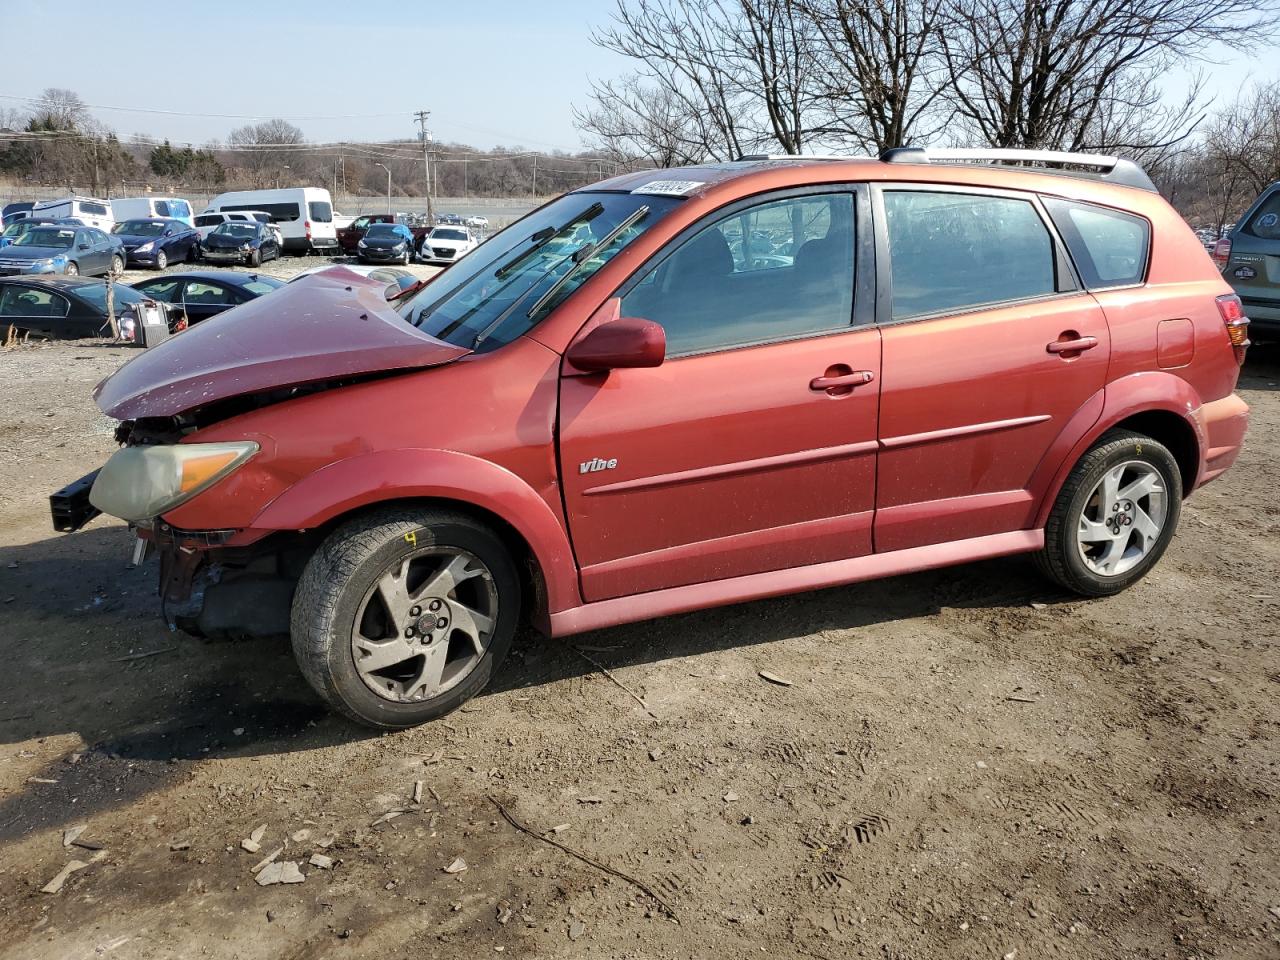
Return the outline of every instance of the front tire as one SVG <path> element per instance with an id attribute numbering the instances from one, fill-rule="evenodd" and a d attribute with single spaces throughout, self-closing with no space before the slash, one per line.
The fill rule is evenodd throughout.
<path id="1" fill-rule="evenodd" d="M 167 268 L 168 264 L 167 254 L 162 250 L 157 252 L 155 262 L 156 269 L 162 271 Z"/>
<path id="2" fill-rule="evenodd" d="M 78 265 L 73 261 L 69 261 L 64 268 L 64 275 L 69 276 L 77 276 L 79 273 Z"/>
<path id="3" fill-rule="evenodd" d="M 249 265 L 256 267 L 261 266 L 262 258 L 260 250 L 256 249 L 249 254 L 248 261 Z"/>
<path id="4" fill-rule="evenodd" d="M 500 538 L 489 528 L 464 515 L 427 509 L 385 508 L 348 522 L 329 535 L 309 561 L 296 588 L 291 617 L 292 645 L 302 674 L 332 709 L 365 726 L 403 730 L 450 713 L 482 690 L 508 652 L 520 616 L 521 588 L 515 562 Z"/>
<path id="5" fill-rule="evenodd" d="M 1068 590 L 1090 597 L 1109 596 L 1120 592 L 1147 574 L 1160 559 L 1176 531 L 1182 499 L 1182 477 L 1176 460 L 1164 445 L 1139 433 L 1114 429 L 1103 436 L 1078 462 L 1063 485 L 1046 524 L 1044 549 L 1035 557 L 1042 572 Z"/>
<path id="6" fill-rule="evenodd" d="M 117 256 L 113 256 L 110 267 L 110 275 L 114 276 L 118 276 L 124 272 L 126 266 L 124 258 Z"/>

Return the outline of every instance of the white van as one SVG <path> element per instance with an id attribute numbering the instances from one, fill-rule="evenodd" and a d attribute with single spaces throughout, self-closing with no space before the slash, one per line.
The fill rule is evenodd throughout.
<path id="1" fill-rule="evenodd" d="M 37 202 L 31 210 L 29 216 L 34 217 L 63 218 L 75 218 L 85 225 L 110 233 L 116 221 L 109 201 L 88 197 L 72 196 L 62 199 Z"/>
<path id="2" fill-rule="evenodd" d="M 210 201 L 206 213 L 237 211 L 264 211 L 270 214 L 274 225 L 278 226 L 283 239 L 283 249 L 289 253 L 303 254 L 313 252 L 335 254 L 339 251 L 331 201 L 329 192 L 322 188 L 286 188 L 270 190 L 238 191 L 221 194 Z"/>
<path id="3" fill-rule="evenodd" d="M 145 197 L 113 199 L 110 203 L 113 215 L 117 222 L 131 219 L 162 218 L 170 218 L 182 221 L 189 226 L 194 226 L 191 205 L 187 200 L 181 198 L 149 196 Z"/>

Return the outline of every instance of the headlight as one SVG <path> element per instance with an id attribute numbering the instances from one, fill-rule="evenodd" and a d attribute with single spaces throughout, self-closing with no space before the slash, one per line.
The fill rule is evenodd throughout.
<path id="1" fill-rule="evenodd" d="M 364 248 L 367 246 L 366 242 L 362 239 L 357 244 L 358 248 Z"/>
<path id="2" fill-rule="evenodd" d="M 257 453 L 260 447 L 255 441 L 181 444 L 127 447 L 116 452 L 101 469 L 90 493 L 90 502 L 103 513 L 133 522 L 148 520 L 168 512 L 228 475 Z"/>
<path id="3" fill-rule="evenodd" d="M 154 241 L 143 244 L 135 249 L 135 253 L 145 253 L 151 251 L 154 247 Z"/>
<path id="4" fill-rule="evenodd" d="M 393 252 L 398 251 L 403 251 L 405 247 L 405 243 L 402 241 L 398 243 L 392 248 Z"/>
<path id="5" fill-rule="evenodd" d="M 240 248 L 242 252 L 250 252 L 252 249 L 252 245 L 246 241 Z"/>

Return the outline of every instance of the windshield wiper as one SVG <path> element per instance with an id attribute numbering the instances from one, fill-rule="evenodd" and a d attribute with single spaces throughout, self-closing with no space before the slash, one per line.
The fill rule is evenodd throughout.
<path id="1" fill-rule="evenodd" d="M 559 227 L 547 227 L 531 236 L 532 246 L 518 254 L 494 272 L 495 279 L 502 279 L 554 238 L 579 222 L 587 222 L 604 212 L 603 204 L 599 200 Z"/>
<path id="2" fill-rule="evenodd" d="M 605 249 L 624 232 L 648 214 L 649 206 L 641 206 L 622 221 L 602 239 L 594 243 L 585 244 L 571 255 L 573 266 L 562 275 L 527 311 L 526 316 L 531 318 L 575 275 L 578 270 L 598 252 Z"/>
<path id="3" fill-rule="evenodd" d="M 533 242 L 533 246 L 517 255 L 494 271 L 495 278 L 501 280 L 517 266 L 544 246 L 552 239 L 580 221 L 592 219 L 604 211 L 603 204 L 597 201 L 559 227 L 549 226 L 532 234 L 525 242 Z M 424 320 L 432 315 L 436 309 L 458 291 L 464 289 L 490 268 L 486 265 L 431 304 L 419 311 L 414 325 L 420 327 Z M 435 335 L 438 339 L 443 339 L 465 323 L 482 306 L 478 304 Z"/>

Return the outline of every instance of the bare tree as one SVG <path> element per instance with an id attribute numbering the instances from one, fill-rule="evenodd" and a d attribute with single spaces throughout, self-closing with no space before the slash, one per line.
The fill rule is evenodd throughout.
<path id="1" fill-rule="evenodd" d="M 302 130 L 286 120 L 277 118 L 255 124 L 246 125 L 232 130 L 227 137 L 227 146 L 237 153 L 239 164 L 260 184 L 278 177 L 287 166 L 291 171 L 299 154 L 298 147 L 306 143 Z"/>
<path id="2" fill-rule="evenodd" d="M 942 5 L 921 0 L 798 0 L 824 45 L 826 55 L 815 59 L 825 68 L 821 74 L 822 94 L 830 110 L 829 132 L 873 152 L 930 138 L 945 124 L 946 114 L 936 109 L 943 90 L 940 53 Z"/>
<path id="3" fill-rule="evenodd" d="M 1220 43 L 1239 48 L 1258 41 L 1270 30 L 1267 14 L 1275 8 L 1274 0 L 946 0 L 942 48 L 948 73 L 948 95 L 963 124 L 962 133 L 1001 147 L 1053 147 L 1076 150 L 1091 145 L 1102 128 L 1150 108 L 1154 78 L 1177 63 L 1203 55 L 1211 44 Z M 1134 139 L 1132 123 L 1125 138 Z M 1168 130 L 1156 134 L 1168 140 Z"/>
<path id="4" fill-rule="evenodd" d="M 617 0 L 613 25 L 594 36 L 596 44 L 638 62 L 637 71 L 625 80 L 593 86 L 594 107 L 578 111 L 583 128 L 607 143 L 632 145 L 639 156 L 726 160 L 764 148 L 799 153 L 820 123 L 821 99 L 814 87 L 819 46 L 812 22 L 793 0 Z"/>
<path id="5" fill-rule="evenodd" d="M 89 129 L 92 119 L 88 107 L 79 95 L 71 90 L 63 88 L 46 88 L 31 111 L 29 120 L 35 128 L 51 131 L 83 131 Z"/>

